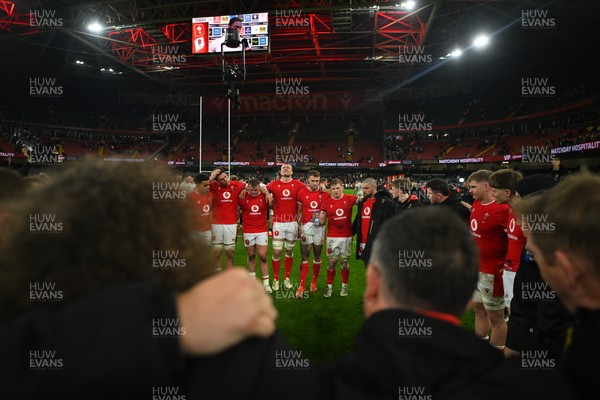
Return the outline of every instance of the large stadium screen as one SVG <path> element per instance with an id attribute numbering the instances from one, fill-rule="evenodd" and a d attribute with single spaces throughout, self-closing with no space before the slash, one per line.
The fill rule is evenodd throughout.
<path id="1" fill-rule="evenodd" d="M 247 39 L 246 51 L 252 52 L 263 51 L 269 51 L 269 40 L 268 13 L 259 13 L 192 18 L 192 54 L 221 53 L 221 45 L 225 39 L 225 28 L 231 27 L 239 30 L 241 39 Z M 223 46 L 224 51 L 229 52 L 242 51 L 242 44 L 236 48 L 232 48 L 227 46 Z"/>

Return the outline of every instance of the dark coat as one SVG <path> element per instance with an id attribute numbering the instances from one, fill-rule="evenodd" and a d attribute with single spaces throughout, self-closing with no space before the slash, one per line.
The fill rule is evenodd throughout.
<path id="1" fill-rule="evenodd" d="M 153 386 L 173 385 L 177 378 L 182 375 L 185 360 L 179 349 L 178 338 L 157 338 L 153 336 L 153 321 L 157 318 L 178 318 L 174 293 L 160 288 L 153 280 L 100 290 L 75 302 L 56 309 L 41 309 L 0 324 L 0 399 L 135 399 L 150 398 Z M 30 367 L 33 358 L 34 370 Z M 45 367 L 56 369 L 41 369 Z"/>
<path id="2" fill-rule="evenodd" d="M 528 257 L 526 249 L 524 249 L 521 256 L 520 266 L 515 276 L 514 285 L 514 294 L 510 305 L 511 311 L 511 316 L 508 322 L 507 340 L 506 346 L 516 351 L 531 350 L 547 350 L 558 356 L 560 349 L 560 338 L 566 329 L 572 318 L 552 289 L 543 280 L 536 262 Z M 539 288 L 534 291 L 530 288 Z"/>
<path id="3" fill-rule="evenodd" d="M 396 200 L 394 200 L 395 208 L 395 214 L 400 214 L 405 211 L 410 209 L 419 207 L 423 205 L 417 198 L 416 196 L 412 197 L 413 196 L 409 196 L 407 200 L 404 202 L 400 202 Z"/>
<path id="4" fill-rule="evenodd" d="M 470 215 L 470 210 L 461 203 L 460 197 L 456 194 L 451 194 L 445 201 L 441 203 L 434 204 L 434 206 L 442 206 L 450 208 L 454 212 L 463 220 L 469 223 Z"/>
<path id="5" fill-rule="evenodd" d="M 533 398 L 570 399 L 568 387 L 563 377 L 555 370 L 523 371 L 518 358 L 507 361 L 499 351 L 464 328 L 444 321 L 399 309 L 389 309 L 373 314 L 364 324 L 358 334 L 353 350 L 328 367 L 330 375 L 329 381 L 334 382 L 332 398 L 371 399 L 398 399 L 404 392 L 404 399 L 504 399 L 529 399 Z M 406 326 L 408 321 L 422 321 L 422 325 L 414 322 L 407 325 L 420 327 L 414 332 Z M 415 389 L 424 391 L 414 397 L 406 394 L 414 393 Z M 414 333 L 413 337 L 407 337 L 406 333 Z M 403 331 L 400 321 L 405 322 Z"/>
<path id="6" fill-rule="evenodd" d="M 357 235 L 356 254 L 356 260 L 360 259 L 364 261 L 365 265 L 368 263 L 370 256 L 373 243 L 379 230 L 384 222 L 395 214 L 395 205 L 389 196 L 389 192 L 382 190 L 377 192 L 376 192 L 374 196 L 376 200 L 373 206 L 371 213 L 370 224 L 365 248 L 361 255 L 359 252 L 359 244 L 362 227 L 362 223 L 360 215 L 365 199 L 361 200 L 358 205 L 357 213 L 353 222 L 353 235 Z"/>
<path id="7" fill-rule="evenodd" d="M 597 385 L 598 373 L 598 368 L 597 364 L 600 359 L 600 310 L 595 310 L 579 309 L 574 319 L 572 327 L 568 328 L 562 346 L 562 368 L 573 390 L 579 399 L 598 399 Z"/>

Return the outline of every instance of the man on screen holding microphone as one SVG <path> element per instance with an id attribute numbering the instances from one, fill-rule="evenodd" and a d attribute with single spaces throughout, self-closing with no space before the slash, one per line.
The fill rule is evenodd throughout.
<path id="1" fill-rule="evenodd" d="M 223 51 L 227 52 L 236 51 L 242 51 L 242 45 L 244 45 L 247 50 L 251 50 L 251 44 L 249 39 L 245 38 L 241 35 L 243 28 L 241 19 L 237 17 L 234 17 L 229 20 L 228 27 L 232 29 L 237 29 L 240 33 L 240 37 L 241 43 L 237 48 L 232 48 L 227 46 L 223 46 Z M 225 42 L 226 35 L 225 34 L 225 30 L 223 30 L 223 35 L 209 43 L 209 52 L 221 52 L 221 44 Z"/>

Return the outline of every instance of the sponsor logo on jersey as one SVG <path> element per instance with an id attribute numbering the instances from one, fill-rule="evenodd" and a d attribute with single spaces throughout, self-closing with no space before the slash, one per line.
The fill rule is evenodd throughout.
<path id="1" fill-rule="evenodd" d="M 473 231 L 477 231 L 478 227 L 478 225 L 477 220 L 473 219 L 472 219 L 470 223 L 471 230 Z"/>

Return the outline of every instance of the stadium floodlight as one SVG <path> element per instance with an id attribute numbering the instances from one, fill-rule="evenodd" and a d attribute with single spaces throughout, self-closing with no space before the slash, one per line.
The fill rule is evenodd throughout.
<path id="1" fill-rule="evenodd" d="M 96 33 L 101 32 L 103 29 L 102 25 L 96 21 L 89 24 L 87 27 L 88 30 Z"/>
<path id="2" fill-rule="evenodd" d="M 405 2 L 402 2 L 400 5 L 401 8 L 408 10 L 412 10 L 415 8 L 416 4 L 416 2 L 411 0 Z"/>
<path id="3" fill-rule="evenodd" d="M 456 49 L 450 53 L 450 56 L 454 58 L 457 58 L 461 56 L 462 55 L 462 51 L 460 49 Z"/>
<path id="4" fill-rule="evenodd" d="M 481 34 L 483 35 L 478 35 L 473 41 L 473 46 L 476 48 L 482 48 L 488 45 L 490 40 L 488 36 Z"/>
<path id="5" fill-rule="evenodd" d="M 80 60 L 76 60 L 75 63 L 81 65 L 85 64 L 84 63 L 84 62 Z"/>

